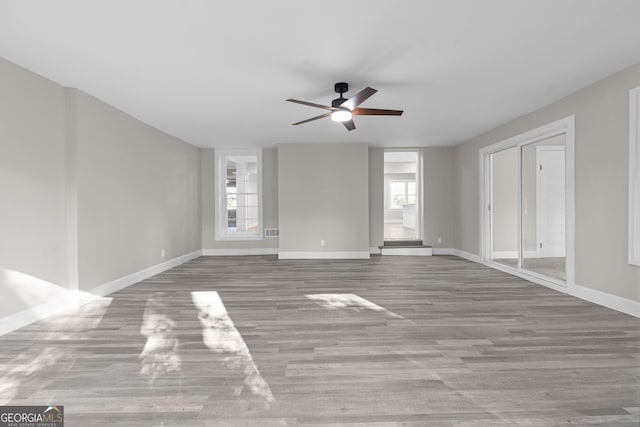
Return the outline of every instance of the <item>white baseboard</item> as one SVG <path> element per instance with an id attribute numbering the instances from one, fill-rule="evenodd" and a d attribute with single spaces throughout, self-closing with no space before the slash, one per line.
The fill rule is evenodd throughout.
<path id="1" fill-rule="evenodd" d="M 32 307 L 10 315 L 0 319 L 0 336 L 6 334 L 35 322 L 53 315 L 60 314 L 64 312 L 78 308 L 79 304 L 78 291 L 61 289 L 61 295 L 51 299 L 45 303 L 42 303 Z"/>
<path id="2" fill-rule="evenodd" d="M 259 255 L 276 255 L 280 252 L 278 248 L 239 248 L 235 249 L 202 249 L 202 256 L 236 256 Z"/>
<path id="3" fill-rule="evenodd" d="M 640 302 L 610 294 L 597 290 L 574 284 L 570 290 L 570 295 L 574 296 L 581 299 L 636 317 L 640 317 Z"/>
<path id="4" fill-rule="evenodd" d="M 76 309 L 82 305 L 127 287 L 131 285 L 196 258 L 201 255 L 202 251 L 198 250 L 137 272 L 93 288 L 87 291 L 67 290 L 61 290 L 61 295 L 45 303 L 37 305 L 0 319 L 0 336 L 53 315 Z"/>
<path id="5" fill-rule="evenodd" d="M 370 254 L 372 254 L 379 255 L 381 252 L 379 247 L 370 247 L 369 250 Z"/>
<path id="6" fill-rule="evenodd" d="M 552 282 L 554 281 L 546 280 L 541 277 L 536 277 L 535 275 L 506 266 L 498 263 L 477 262 L 481 264 L 489 267 L 512 275 L 518 277 L 536 284 L 538 284 L 563 293 L 567 293 L 567 286 L 563 284 Z"/>
<path id="7" fill-rule="evenodd" d="M 454 255 L 454 249 L 452 248 L 433 248 L 433 255 Z"/>
<path id="8" fill-rule="evenodd" d="M 534 283 L 542 285 L 563 293 L 566 293 L 577 298 L 597 304 L 629 315 L 640 318 L 640 302 L 621 297 L 597 290 L 575 284 L 571 286 L 561 286 L 555 283 L 545 280 L 501 266 L 495 263 L 487 263 L 482 261 L 478 255 L 453 248 L 453 254 L 460 257 L 513 275 L 524 279 Z"/>
<path id="9" fill-rule="evenodd" d="M 133 284 L 175 267 L 198 257 L 202 254 L 201 250 L 195 251 L 154 266 L 145 269 L 93 288 L 86 292 L 97 297 L 102 297 L 127 287 Z"/>
<path id="10" fill-rule="evenodd" d="M 468 252 L 454 248 L 453 249 L 453 255 L 466 259 L 470 261 L 478 263 L 482 263 L 480 258 L 478 255 Z"/>
<path id="11" fill-rule="evenodd" d="M 492 254 L 492 259 L 517 259 L 518 257 L 518 252 L 516 251 L 493 251 Z"/>
<path id="12" fill-rule="evenodd" d="M 278 255 L 278 259 L 370 259 L 370 251 L 325 251 L 321 252 L 301 251 L 280 251 Z"/>
<path id="13" fill-rule="evenodd" d="M 519 255 L 517 251 L 492 251 L 492 259 L 517 259 Z M 524 251 L 524 258 L 539 258 L 537 251 Z M 559 256 L 565 256 L 563 255 L 556 255 Z"/>

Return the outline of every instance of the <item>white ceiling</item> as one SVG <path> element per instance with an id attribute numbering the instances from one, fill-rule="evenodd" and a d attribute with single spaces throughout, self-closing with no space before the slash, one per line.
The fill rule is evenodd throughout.
<path id="1" fill-rule="evenodd" d="M 291 142 L 362 142 L 389 147 L 452 146 L 558 99 L 608 75 L 640 61 L 640 0 L 358 0 L 340 1 L 262 0 L 228 1 L 196 0 L 62 0 L 52 1 L 0 0 L 0 56 L 64 85 L 79 88 L 164 131 L 202 147 L 241 147 L 270 146 Z M 328 105 L 334 96 L 333 83 L 344 80 L 351 85 L 347 97 L 368 86 L 380 90 L 361 107 L 405 109 L 403 117 L 355 117 L 357 130 L 350 132 L 328 118 L 293 127 L 291 123 L 320 114 L 324 111 L 284 101 L 289 97 Z"/>

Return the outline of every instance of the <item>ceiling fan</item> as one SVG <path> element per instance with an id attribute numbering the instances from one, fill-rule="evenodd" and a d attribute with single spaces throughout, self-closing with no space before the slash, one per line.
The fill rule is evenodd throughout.
<path id="1" fill-rule="evenodd" d="M 327 106 L 309 102 L 292 99 L 287 99 L 287 101 L 318 108 L 328 110 L 328 112 L 299 122 L 293 123 L 293 125 L 298 125 L 330 116 L 333 121 L 341 122 L 349 132 L 356 128 L 352 118 L 353 116 L 358 115 L 395 116 L 400 116 L 404 112 L 401 110 L 375 109 L 367 108 L 358 108 L 358 106 L 378 91 L 372 88 L 368 87 L 359 92 L 352 97 L 347 99 L 343 97 L 343 94 L 348 91 L 348 84 L 344 82 L 339 82 L 334 85 L 335 92 L 340 94 L 339 98 L 332 100 L 331 106 Z"/>

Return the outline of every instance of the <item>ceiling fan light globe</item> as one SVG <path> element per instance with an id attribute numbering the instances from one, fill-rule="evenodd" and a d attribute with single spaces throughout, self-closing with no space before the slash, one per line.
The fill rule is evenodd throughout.
<path id="1" fill-rule="evenodd" d="M 344 109 L 340 109 L 333 111 L 331 114 L 331 118 L 333 121 L 340 122 L 344 122 L 352 119 L 352 115 L 351 111 Z"/>

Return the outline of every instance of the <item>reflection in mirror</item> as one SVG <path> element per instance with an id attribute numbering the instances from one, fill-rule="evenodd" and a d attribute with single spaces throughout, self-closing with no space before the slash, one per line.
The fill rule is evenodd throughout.
<path id="1" fill-rule="evenodd" d="M 491 154 L 491 230 L 492 236 L 491 243 L 491 260 L 498 263 L 514 268 L 518 268 L 518 259 L 519 255 L 518 242 L 518 147 L 514 147 Z"/>
<path id="2" fill-rule="evenodd" d="M 224 355 L 224 362 L 229 369 L 242 369 L 245 378 L 244 383 L 253 394 L 263 399 L 264 407 L 268 410 L 274 398 L 269 386 L 260 374 L 245 342 L 228 314 L 224 305 L 217 292 L 213 291 L 195 292 L 191 292 L 193 302 L 199 311 L 198 317 L 202 326 L 203 343 L 212 351 Z"/>
<path id="3" fill-rule="evenodd" d="M 566 280 L 565 267 L 566 254 L 565 199 L 565 133 L 522 146 L 521 166 L 522 174 L 522 241 L 523 253 L 522 268 L 551 277 L 562 280 Z"/>
<path id="4" fill-rule="evenodd" d="M 181 367 L 181 358 L 178 353 L 179 347 L 179 341 L 174 331 L 177 324 L 168 316 L 168 301 L 165 293 L 158 292 L 151 295 L 148 300 L 143 315 L 143 321 L 140 333 L 147 338 L 144 347 L 139 357 L 141 364 L 140 375 L 148 377 L 150 385 L 160 376 L 172 371 L 179 371 Z"/>

